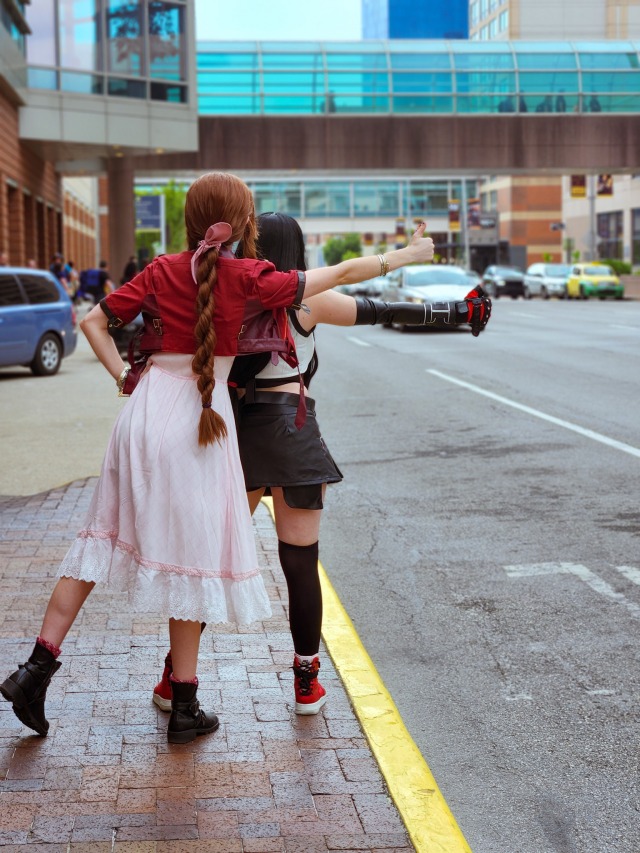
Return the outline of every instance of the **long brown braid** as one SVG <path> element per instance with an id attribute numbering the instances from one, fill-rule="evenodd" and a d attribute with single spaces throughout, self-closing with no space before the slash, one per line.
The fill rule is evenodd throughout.
<path id="1" fill-rule="evenodd" d="M 255 242 L 257 235 L 253 198 L 248 187 L 236 176 L 224 173 L 210 173 L 202 176 L 193 183 L 187 194 L 185 208 L 185 221 L 189 249 L 195 250 L 210 226 L 218 222 L 226 222 L 231 225 L 232 233 L 227 246 L 242 239 L 246 247 L 244 257 L 256 258 Z M 198 377 L 197 385 L 201 395 L 203 407 L 199 424 L 198 437 L 199 445 L 205 446 L 228 436 L 225 421 L 211 406 L 215 383 L 214 372 L 214 354 L 216 343 L 216 335 L 213 321 L 215 313 L 214 289 L 217 281 L 217 263 L 219 252 L 218 248 L 213 248 L 201 255 L 196 272 L 198 290 L 195 303 L 197 319 L 194 331 L 197 347 L 192 363 L 192 369 Z"/>

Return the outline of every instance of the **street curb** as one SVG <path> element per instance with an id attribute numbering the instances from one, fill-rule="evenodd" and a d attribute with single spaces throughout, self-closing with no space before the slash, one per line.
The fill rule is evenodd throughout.
<path id="1" fill-rule="evenodd" d="M 432 773 L 405 726 L 395 705 L 328 578 L 323 566 L 318 563 L 323 601 L 323 639 L 336 670 L 340 676 L 350 701 L 414 847 L 417 853 L 471 853 L 471 849 L 466 841 L 437 785 Z M 263 499 L 274 521 L 273 503 L 270 498 Z"/>

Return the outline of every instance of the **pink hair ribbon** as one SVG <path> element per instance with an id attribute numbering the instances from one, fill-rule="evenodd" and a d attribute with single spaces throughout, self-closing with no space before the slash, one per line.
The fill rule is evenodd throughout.
<path id="1" fill-rule="evenodd" d="M 225 222 L 218 222 L 207 229 L 204 239 L 199 242 L 191 260 L 191 268 L 193 279 L 197 283 L 196 269 L 198 261 L 201 255 L 213 248 L 219 249 L 224 244 L 229 241 L 232 235 L 232 228 L 230 224 Z"/>

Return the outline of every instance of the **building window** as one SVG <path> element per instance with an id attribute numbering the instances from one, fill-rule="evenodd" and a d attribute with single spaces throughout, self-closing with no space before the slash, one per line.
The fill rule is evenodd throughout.
<path id="1" fill-rule="evenodd" d="M 173 3 L 152 0 L 149 4 L 149 75 L 154 78 L 159 78 L 167 80 L 186 80 L 186 57 L 184 25 L 184 7 Z"/>
<path id="2" fill-rule="evenodd" d="M 631 211 L 632 221 L 632 261 L 633 265 L 640 265 L 640 208 Z"/>
<path id="3" fill-rule="evenodd" d="M 497 18 L 493 18 L 490 22 L 489 27 L 489 36 L 491 39 L 495 38 L 498 32 L 498 25 Z"/>
<path id="4" fill-rule="evenodd" d="M 488 0 L 480 0 L 480 19 L 484 19 L 487 15 L 488 13 Z"/>
<path id="5" fill-rule="evenodd" d="M 616 211 L 598 214 L 597 219 L 598 249 L 598 255 L 600 259 L 623 259 L 623 215 L 622 211 Z"/>
<path id="6" fill-rule="evenodd" d="M 141 76 L 144 72 L 144 34 L 142 18 L 142 5 L 132 3 L 131 0 L 109 0 L 107 12 L 107 27 L 109 70 L 115 73 L 130 76 Z"/>
<path id="7" fill-rule="evenodd" d="M 305 217 L 328 216 L 349 217 L 351 213 L 350 204 L 350 185 L 346 183 L 319 183 L 309 182 L 305 185 Z"/>
<path id="8" fill-rule="evenodd" d="M 470 10 L 470 14 L 471 26 L 474 27 L 478 24 L 479 18 L 479 0 L 475 0 L 471 3 Z"/>
<path id="9" fill-rule="evenodd" d="M 27 20 L 31 33 L 26 40 L 26 53 L 28 64 L 51 67 L 57 65 L 55 15 L 54 0 L 34 0 L 27 8 Z"/>
<path id="10" fill-rule="evenodd" d="M 87 71 L 101 70 L 99 17 L 95 0 L 59 0 L 58 5 L 59 27 L 59 48 L 60 54 L 59 63 L 61 67 Z"/>

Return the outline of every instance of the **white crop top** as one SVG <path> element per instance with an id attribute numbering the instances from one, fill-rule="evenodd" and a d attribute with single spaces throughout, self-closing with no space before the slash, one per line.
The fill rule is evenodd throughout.
<path id="1" fill-rule="evenodd" d="M 299 324 L 296 312 L 289 310 L 288 315 L 289 326 L 295 345 L 301 374 L 305 373 L 311 362 L 315 349 L 315 343 L 314 330 L 307 331 Z M 298 380 L 297 370 L 288 365 L 283 359 L 279 358 L 277 364 L 268 363 L 266 367 L 256 375 L 255 379 L 275 380 L 280 378 Z"/>

